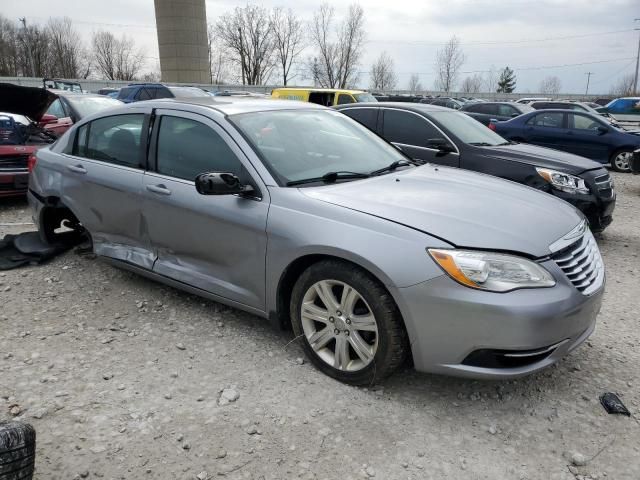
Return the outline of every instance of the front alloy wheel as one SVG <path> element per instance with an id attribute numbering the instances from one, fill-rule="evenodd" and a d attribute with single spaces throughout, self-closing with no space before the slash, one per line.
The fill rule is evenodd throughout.
<path id="1" fill-rule="evenodd" d="M 352 264 L 336 260 L 325 260 L 312 265 L 304 271 L 296 283 L 292 292 L 290 311 L 294 333 L 301 341 L 302 347 L 313 364 L 326 374 L 343 382 L 356 385 L 373 383 L 390 374 L 404 361 L 409 347 L 405 328 L 399 311 L 388 291 L 371 275 Z"/>

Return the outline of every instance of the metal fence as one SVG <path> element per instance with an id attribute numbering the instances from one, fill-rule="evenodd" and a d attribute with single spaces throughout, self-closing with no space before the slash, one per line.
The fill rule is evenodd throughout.
<path id="1" fill-rule="evenodd" d="M 538 93 L 511 93 L 481 92 L 472 94 L 460 92 L 440 92 L 429 90 L 424 90 L 416 93 L 435 96 L 466 97 L 471 96 L 488 100 L 515 100 L 525 97 L 539 97 L 559 99 L 584 100 L 596 99 L 603 95 L 587 95 L 562 93 L 554 95 Z M 184 86 L 196 86 L 211 91 L 238 90 L 269 94 L 275 88 L 283 87 L 280 85 L 255 86 L 251 85 L 222 85 L 189 83 L 191 84 L 162 82 L 167 85 Z M 79 82 L 85 91 L 95 92 L 103 88 L 120 88 L 133 82 L 128 81 L 83 79 L 73 79 L 72 81 Z M 42 78 L 28 77 L 0 77 L 0 82 L 10 83 L 27 86 L 34 86 L 39 87 L 43 85 Z M 384 93 L 391 94 L 411 94 L 409 90 L 393 90 Z M 307 88 L 314 88 L 312 85 Z"/>

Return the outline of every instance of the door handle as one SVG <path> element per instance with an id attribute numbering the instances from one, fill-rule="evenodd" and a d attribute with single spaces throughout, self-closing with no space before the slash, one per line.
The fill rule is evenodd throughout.
<path id="1" fill-rule="evenodd" d="M 157 185 L 148 185 L 146 186 L 147 190 L 152 192 L 155 193 L 165 195 L 171 195 L 171 190 L 170 190 L 165 186 L 161 184 Z"/>
<path id="2" fill-rule="evenodd" d="M 67 165 L 67 169 L 70 171 L 75 172 L 73 173 L 85 174 L 88 172 L 87 171 L 83 166 L 79 164 L 80 165 Z"/>

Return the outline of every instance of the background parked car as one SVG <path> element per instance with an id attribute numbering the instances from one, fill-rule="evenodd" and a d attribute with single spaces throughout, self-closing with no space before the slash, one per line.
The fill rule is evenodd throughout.
<path id="1" fill-rule="evenodd" d="M 593 230 L 601 231 L 611 222 L 616 198 L 608 172 L 596 162 L 562 152 L 523 144 L 512 144 L 463 113 L 429 105 L 416 104 L 383 103 L 358 106 L 341 106 L 336 109 L 356 120 L 398 147 L 409 156 L 420 161 L 462 168 L 505 178 L 550 193 L 571 203 L 586 215 Z"/>
<path id="2" fill-rule="evenodd" d="M 528 113 L 508 121 L 491 123 L 490 128 L 509 140 L 528 143 L 561 150 L 595 160 L 603 164 L 610 164 L 614 170 L 622 172 L 629 172 L 629 159 L 632 152 L 640 146 L 640 132 L 625 131 L 609 123 L 599 115 L 569 110 L 543 110 Z"/>
<path id="3" fill-rule="evenodd" d="M 328 107 L 335 105 L 364 102 L 371 102 L 377 100 L 371 93 L 360 90 L 330 89 L 324 88 L 306 88 L 286 87 L 273 89 L 271 93 L 272 98 L 277 99 L 294 100 L 313 103 Z"/>
<path id="4" fill-rule="evenodd" d="M 80 83 L 72 80 L 59 79 L 53 78 L 43 78 L 43 84 L 44 88 L 56 90 L 61 90 L 78 93 L 83 93 L 84 91 Z"/>
<path id="5" fill-rule="evenodd" d="M 544 97 L 525 97 L 517 100 L 513 103 L 526 104 L 528 104 L 535 101 L 547 101 L 552 100 L 552 99 Z"/>
<path id="6" fill-rule="evenodd" d="M 167 86 L 162 84 L 146 83 L 133 83 L 120 89 L 117 99 L 125 103 L 130 103 L 140 101 L 163 98 L 207 98 L 211 96 L 208 93 L 196 87 Z"/>
<path id="7" fill-rule="evenodd" d="M 122 105 L 121 101 L 103 95 L 95 94 L 81 94 L 64 91 L 51 90 L 57 97 L 49 107 L 39 122 L 41 126 L 48 130 L 53 131 L 58 137 L 68 130 L 74 123 L 87 116 L 100 111 Z"/>
<path id="8" fill-rule="evenodd" d="M 110 94 L 119 92 L 120 89 L 118 88 L 112 88 L 108 87 L 106 88 L 102 88 L 100 89 L 96 92 L 97 94 L 106 96 Z"/>
<path id="9" fill-rule="evenodd" d="M 438 97 L 434 98 L 423 99 L 420 103 L 427 104 L 444 107 L 455 110 L 459 110 L 462 108 L 463 104 L 457 100 L 447 97 Z"/>
<path id="10" fill-rule="evenodd" d="M 630 161 L 630 169 L 632 173 L 636 174 L 640 174 L 640 149 L 634 152 Z"/>
<path id="11" fill-rule="evenodd" d="M 608 114 L 616 120 L 621 121 L 640 122 L 640 97 L 627 97 L 623 98 L 620 98 L 613 100 L 605 106 L 596 110 L 600 113 L 604 113 Z"/>
<path id="12" fill-rule="evenodd" d="M 494 119 L 502 121 L 510 119 L 534 110 L 529 105 L 523 104 L 519 104 L 512 102 L 475 102 L 465 104 L 460 110 L 483 124 L 488 126 L 491 120 Z"/>
<path id="13" fill-rule="evenodd" d="M 531 107 L 536 110 L 549 109 L 563 109 L 579 111 L 595 114 L 600 113 L 592 107 L 585 103 L 580 102 L 560 101 L 535 101 L 528 104 Z"/>

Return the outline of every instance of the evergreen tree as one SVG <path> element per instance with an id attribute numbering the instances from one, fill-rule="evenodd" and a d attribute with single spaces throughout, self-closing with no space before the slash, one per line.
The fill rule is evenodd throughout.
<path id="1" fill-rule="evenodd" d="M 498 79 L 498 84 L 497 93 L 511 93 L 515 90 L 516 82 L 516 78 L 513 70 L 512 70 L 507 66 L 501 71 L 499 81 Z"/>

